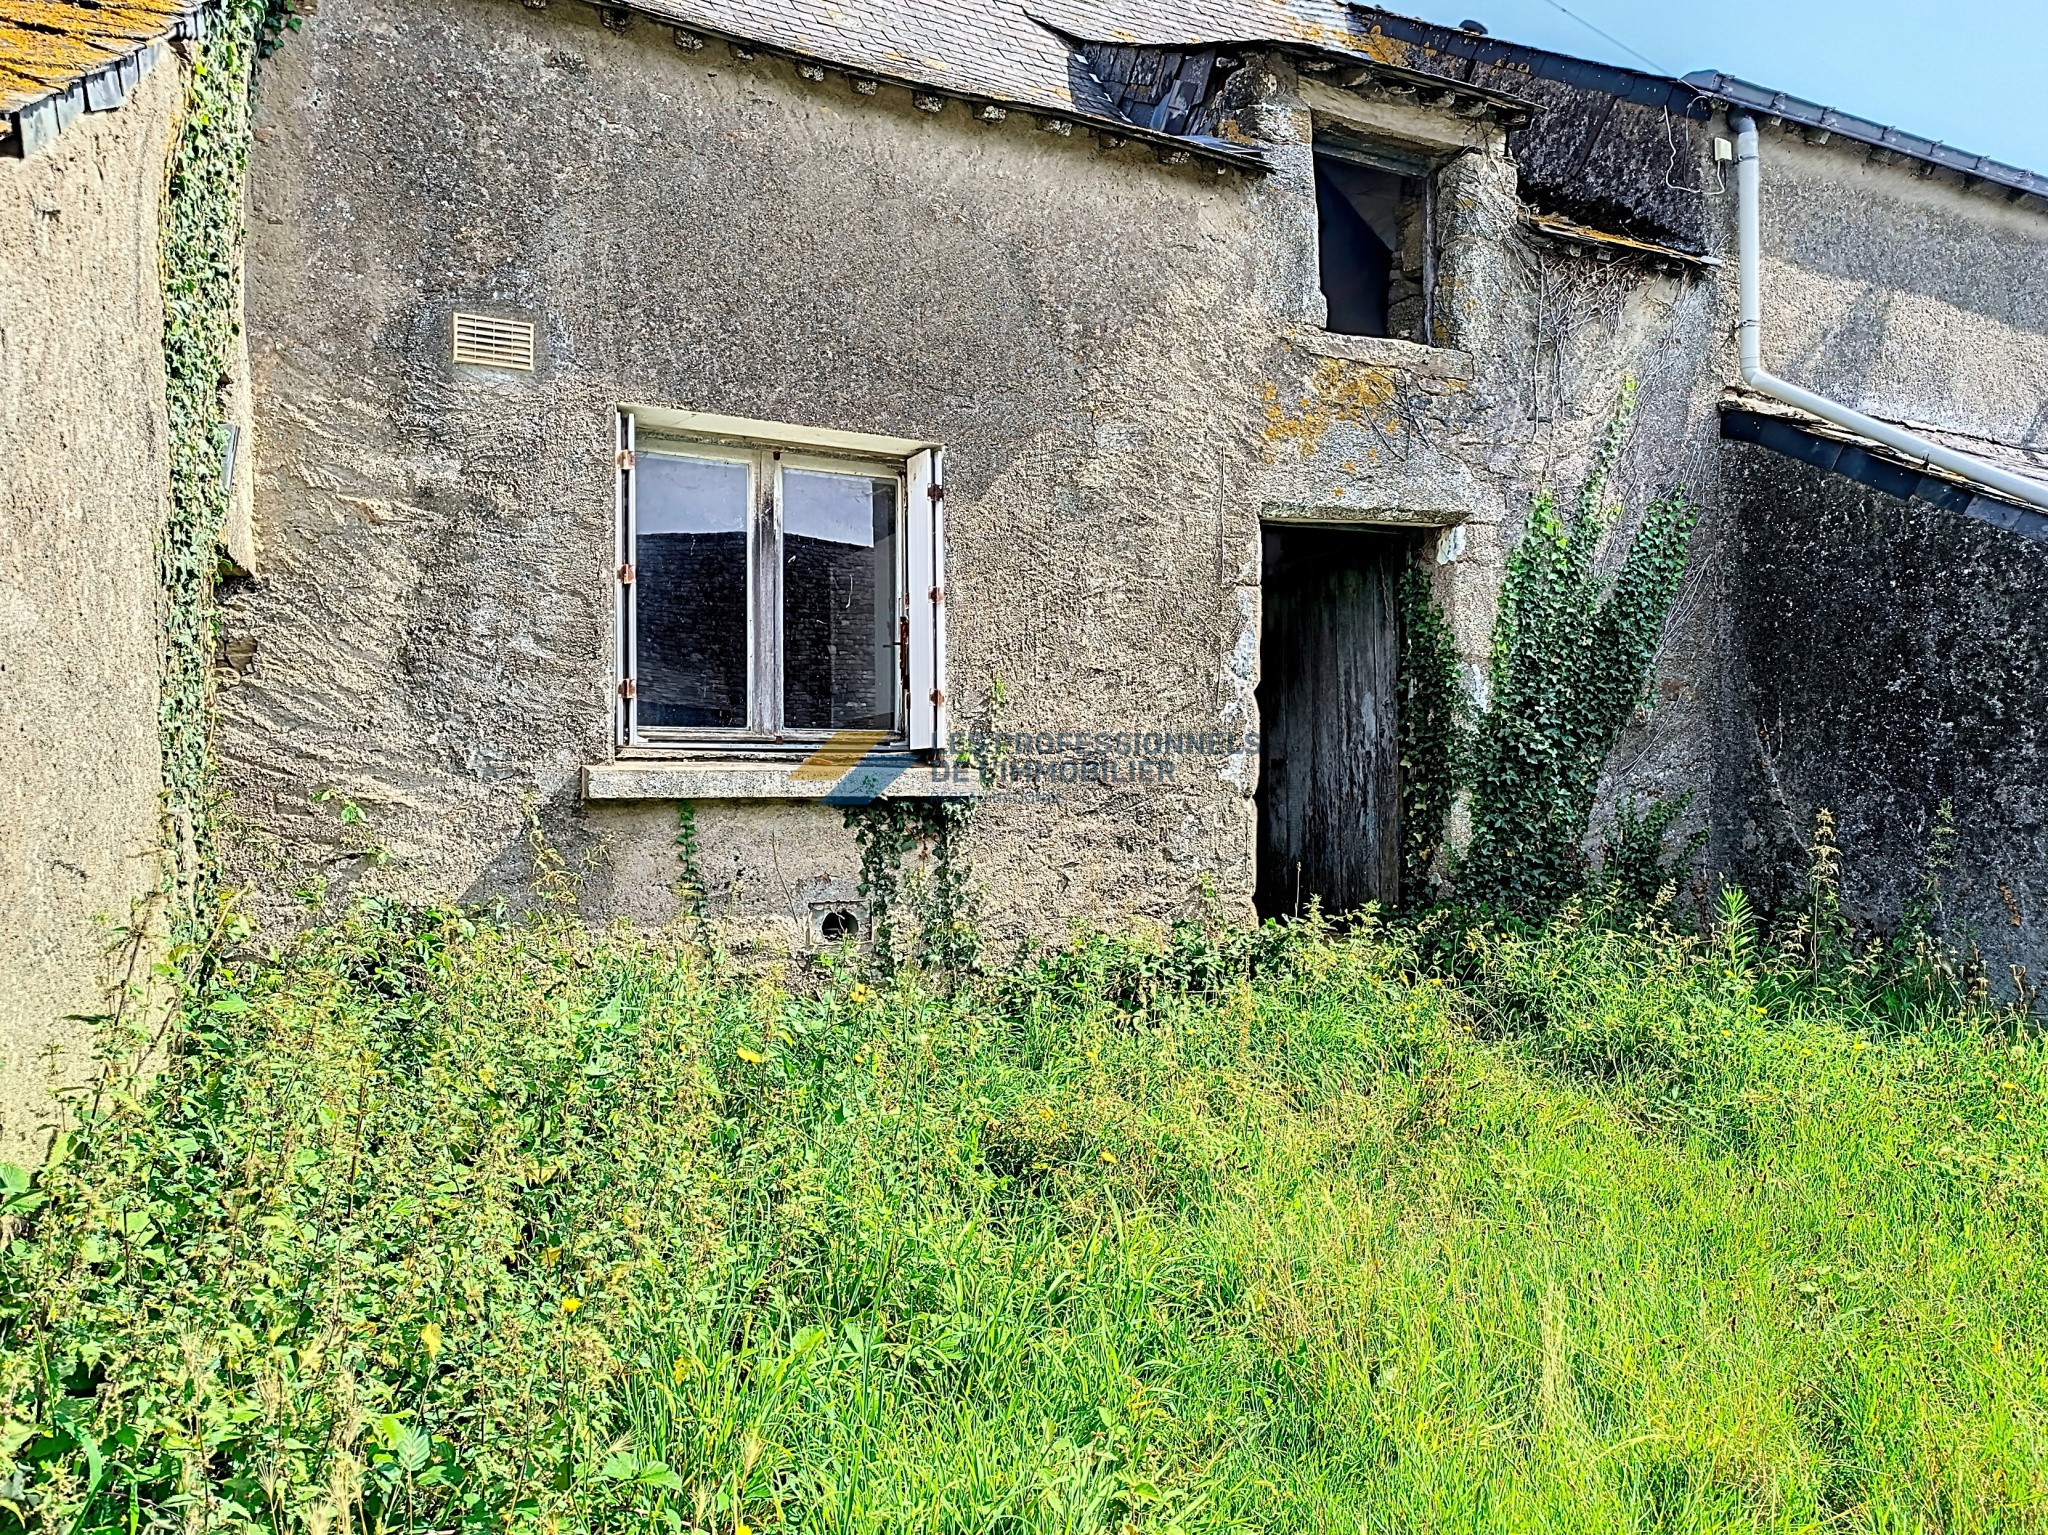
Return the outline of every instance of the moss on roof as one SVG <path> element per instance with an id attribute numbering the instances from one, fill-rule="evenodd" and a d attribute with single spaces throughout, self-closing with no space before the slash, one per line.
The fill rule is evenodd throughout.
<path id="1" fill-rule="evenodd" d="M 11 112 L 83 78 L 165 36 L 192 6 L 192 0 L 0 0 L 0 112 Z"/>

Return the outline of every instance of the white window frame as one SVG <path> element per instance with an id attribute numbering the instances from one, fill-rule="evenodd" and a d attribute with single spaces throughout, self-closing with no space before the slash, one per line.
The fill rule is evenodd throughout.
<path id="1" fill-rule="evenodd" d="M 943 450 L 938 444 L 881 435 L 802 428 L 764 421 L 630 404 L 617 411 L 614 744 L 631 753 L 802 755 L 839 733 L 835 730 L 777 728 L 782 712 L 781 474 L 786 469 L 821 469 L 895 477 L 898 489 L 896 544 L 898 665 L 894 730 L 882 746 L 917 752 L 935 751 L 946 741 Z M 636 679 L 637 617 L 632 563 L 637 523 L 636 459 L 644 436 L 648 446 L 749 464 L 748 613 L 748 718 L 743 728 L 643 727 L 639 721 Z"/>

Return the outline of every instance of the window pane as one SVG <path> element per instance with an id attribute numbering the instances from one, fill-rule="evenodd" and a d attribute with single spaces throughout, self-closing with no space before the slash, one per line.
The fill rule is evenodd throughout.
<path id="1" fill-rule="evenodd" d="M 1400 177 L 1319 154 L 1314 161 L 1319 221 L 1320 282 L 1328 304 L 1326 328 L 1333 333 L 1388 336 L 1390 290 L 1398 244 L 1397 215 L 1401 185 Z"/>
<path id="2" fill-rule="evenodd" d="M 784 724 L 794 729 L 894 729 L 898 673 L 896 622 L 895 479 L 787 468 L 783 474 L 783 580 Z"/>
<path id="3" fill-rule="evenodd" d="M 636 535 L 635 544 L 636 682 L 639 720 L 643 727 L 744 727 L 747 723 L 748 624 L 747 579 L 749 468 L 745 463 L 643 451 L 636 456 Z"/>

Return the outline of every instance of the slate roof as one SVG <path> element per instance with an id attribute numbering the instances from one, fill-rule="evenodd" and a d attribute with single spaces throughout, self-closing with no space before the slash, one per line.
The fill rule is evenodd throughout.
<path id="1" fill-rule="evenodd" d="M 69 85 L 166 34 L 186 7 L 177 0 L 137 0 L 123 4 L 89 4 L 79 0 L 0 0 L 0 111 L 11 111 Z"/>
<path id="2" fill-rule="evenodd" d="M 764 44 L 840 66 L 954 93 L 979 94 L 994 102 L 1113 118 L 1111 97 L 1083 73 L 1077 81 L 1070 51 L 1054 33 L 1032 21 L 1015 0 L 632 0 L 630 9 L 686 28 Z"/>
<path id="3" fill-rule="evenodd" d="M 1138 45 L 1193 46 L 1222 43 L 1283 42 L 1367 51 L 1352 8 L 1335 0 L 1165 0 L 1025 0 L 1030 14 L 1066 33 L 1090 40 Z"/>
<path id="4" fill-rule="evenodd" d="M 29 152 L 82 112 L 114 110 L 154 62 L 164 40 L 199 33 L 208 0 L 0 0 L 0 147 L 17 154 Z"/>

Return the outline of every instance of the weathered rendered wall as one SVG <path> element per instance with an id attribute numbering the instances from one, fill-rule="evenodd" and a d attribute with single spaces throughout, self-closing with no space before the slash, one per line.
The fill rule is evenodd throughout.
<path id="1" fill-rule="evenodd" d="M 537 12 L 491 0 L 335 0 L 271 66 L 254 156 L 251 321 L 260 425 L 258 517 L 267 570 L 231 600 L 230 629 L 258 658 L 228 702 L 223 743 L 240 806 L 256 833 L 246 867 L 278 902 L 318 881 L 448 899 L 525 898 L 538 833 L 566 856 L 587 913 L 658 924 L 675 913 L 672 804 L 581 808 L 577 772 L 609 752 L 613 407 L 623 400 L 927 438 L 948 443 L 952 693 L 963 725 L 1000 682 L 1007 729 L 1257 729 L 1260 519 L 1408 525 L 1433 569 L 1477 696 L 1504 562 L 1538 489 L 1572 493 L 1626 374 L 1640 380 L 1639 424 L 1615 483 L 1630 508 L 1682 482 L 1703 508 L 1690 575 L 1667 630 L 1658 687 L 1611 762 L 1598 820 L 1622 797 L 1693 792 L 1695 825 L 1728 804 L 1749 714 L 1733 590 L 1746 555 L 1722 487 L 1717 404 L 1734 376 L 1732 202 L 1695 135 L 1696 166 L 1654 166 L 1663 200 L 1694 198 L 1717 270 L 1602 261 L 1528 231 L 1501 131 L 1435 111 L 1358 99 L 1265 56 L 1231 79 L 1227 129 L 1271 146 L 1271 177 L 1160 166 L 1147 149 L 972 122 L 957 102 L 930 116 L 889 87 L 870 100 L 771 60 L 682 52 L 644 19 L 617 35 L 579 6 Z M 2038 290 L 2048 222 L 1928 176 L 1766 134 L 1767 349 L 1778 370 L 1880 412 L 2012 442 L 2034 428 L 2048 356 Z M 971 852 L 996 935 L 1189 910 L 1210 885 L 1230 912 L 1249 911 L 1253 757 L 1181 760 L 1173 784 L 1063 789 L 1059 804 L 997 799 L 979 812 Z M 1436 348 L 1322 335 L 1309 141 L 1317 112 L 1443 155 Z M 854 849 L 835 812 L 805 805 L 699 805 L 713 906 L 779 943 L 820 883 L 851 881 Z M 459 375 L 444 361 L 454 307 L 526 315 L 540 324 L 543 363 L 531 380 Z M 1733 867 L 1744 833 L 1712 817 L 1715 864 Z"/>
<path id="2" fill-rule="evenodd" d="M 182 94 L 177 64 L 166 59 L 117 112 L 83 115 L 40 153 L 0 164 L 0 432 L 0 693 L 7 705 L 0 736 L 0 1159 L 33 1158 L 54 1112 L 52 1089 L 85 1081 L 90 1065 L 88 1030 L 71 1016 L 103 1013 L 126 960 L 108 947 L 159 884 L 157 681 L 160 657 L 156 553 L 168 481 L 157 220 L 168 147 Z"/>
<path id="3" fill-rule="evenodd" d="M 1910 503 L 1747 445 L 1728 444 L 1726 481 L 1743 532 L 1735 608 L 1748 728 L 1731 739 L 1721 816 L 1739 833 L 1730 861 L 1746 885 L 1764 900 L 1797 900 L 1817 811 L 1830 810 L 1842 855 L 1844 906 L 1857 922 L 1886 928 L 1918 897 L 1929 872 L 1938 872 L 1943 892 L 1937 916 L 1951 935 L 1977 943 L 1992 978 L 2003 986 L 2016 964 L 2039 986 L 2048 949 L 2048 750 L 2044 750 L 2043 702 L 2048 699 L 2048 547 L 1917 500 Z M 1930 871 L 1943 804 L 1952 812 L 1951 867 Z"/>
<path id="4" fill-rule="evenodd" d="M 1242 489 L 1259 446 L 1242 368 L 1273 340 L 1253 302 L 1256 242 L 1238 181 L 1045 133 L 1021 115 L 998 127 L 913 111 L 906 93 L 813 88 L 784 65 L 682 53 L 652 24 L 615 35 L 579 6 L 537 12 L 491 0 L 333 0 L 269 67 L 253 157 L 250 331 L 260 417 L 258 512 L 266 573 L 229 599 L 229 635 L 257 641 L 255 665 L 225 699 L 222 743 L 241 812 L 266 833 L 244 870 L 285 895 L 315 879 L 447 899 L 520 898 L 532 864 L 527 812 L 583 878 L 585 911 L 659 921 L 674 910 L 673 806 L 581 811 L 578 770 L 609 755 L 613 407 L 630 400 L 948 443 L 952 688 L 965 724 L 1000 678 L 1014 729 L 1230 728 L 1245 691 L 1230 661 L 1250 623 L 1240 592 L 1257 548 L 1256 508 Z M 1052 929 L 1111 910 L 1182 911 L 1208 875 L 1236 908 L 1248 905 L 1251 827 L 1243 759 L 1184 761 L 1172 785 L 1079 789 L 1060 808 L 994 804 L 982 816 L 975 860 L 997 924 Z M 697 813 L 714 905 L 749 925 L 783 924 L 806 881 L 854 875 L 854 852 L 837 812 L 820 807 L 703 804 Z M 534 317 L 543 358 L 532 378 L 455 377 L 445 360 L 450 311 L 460 305 Z M 311 796 L 330 786 L 367 814 L 348 829 Z"/>

